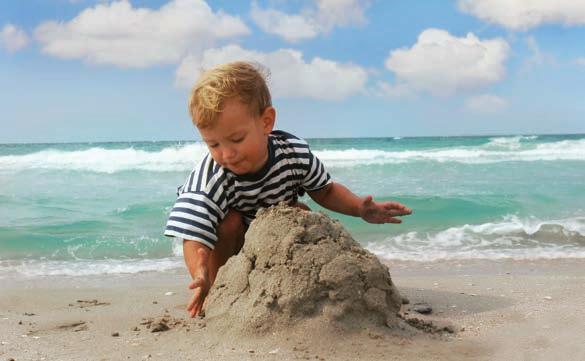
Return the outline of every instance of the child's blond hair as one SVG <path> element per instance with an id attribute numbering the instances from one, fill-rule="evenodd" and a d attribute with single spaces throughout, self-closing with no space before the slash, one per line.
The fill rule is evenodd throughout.
<path id="1" fill-rule="evenodd" d="M 266 81 L 269 72 L 259 64 L 241 61 L 237 61 L 220 65 L 205 71 L 198 80 L 191 93 L 189 104 L 189 112 L 194 123 L 199 128 L 206 128 L 213 125 L 222 111 L 227 99 L 236 98 L 247 105 L 252 115 L 260 116 L 267 107 L 271 106 L 271 96 Z"/>

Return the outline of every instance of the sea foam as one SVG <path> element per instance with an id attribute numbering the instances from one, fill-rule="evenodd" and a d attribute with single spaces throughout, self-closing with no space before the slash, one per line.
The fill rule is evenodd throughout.
<path id="1" fill-rule="evenodd" d="M 502 222 L 497 222 L 474 225 L 465 225 L 434 232 L 418 232 L 414 231 L 388 237 L 382 241 L 370 242 L 368 248 L 380 257 L 404 260 L 412 260 L 431 261 L 441 259 L 501 259 L 510 258 L 514 259 L 563 258 L 585 258 L 585 217 L 577 217 L 558 220 L 541 221 L 533 217 L 522 219 L 514 215 L 510 215 L 503 218 Z"/>
<path id="2" fill-rule="evenodd" d="M 416 150 L 350 149 L 337 150 L 313 148 L 313 152 L 329 167 L 352 167 L 361 165 L 394 164 L 413 162 L 451 162 L 469 164 L 483 164 L 515 161 L 519 162 L 568 160 L 569 161 L 585 161 L 585 139 L 567 140 L 545 143 L 532 143 L 533 137 L 502 137 L 492 138 L 485 144 L 473 146 L 460 146 L 448 148 L 436 148 Z M 201 142 L 182 145 L 170 146 L 155 152 L 127 148 L 123 149 L 109 149 L 98 147 L 83 150 L 69 151 L 50 149 L 23 155 L 8 155 L 0 156 L 0 171 L 21 171 L 35 169 L 86 171 L 105 173 L 111 173 L 134 170 L 153 172 L 189 171 L 207 152 L 206 146 Z"/>
<path id="3" fill-rule="evenodd" d="M 120 259 L 98 260 L 10 260 L 0 260 L 0 279 L 4 279 L 17 277 L 34 278 L 44 276 L 85 276 L 115 274 L 134 274 L 142 272 L 163 272 L 181 268 L 185 266 L 180 258 L 172 257 L 167 258 L 153 259 Z"/>
<path id="4" fill-rule="evenodd" d="M 577 217 L 555 220 L 539 220 L 535 218 L 520 218 L 514 215 L 508 215 L 498 222 L 453 227 L 434 232 L 421 232 L 413 231 L 387 237 L 365 244 L 366 248 L 381 258 L 410 261 L 458 260 L 471 259 L 519 259 L 524 260 L 570 258 L 585 258 L 585 217 Z M 19 277 L 32 278 L 43 276 L 83 276 L 117 274 L 132 274 L 151 271 L 162 272 L 184 268 L 182 242 L 175 239 L 172 243 L 171 255 L 159 258 L 134 258 L 86 259 L 75 257 L 69 260 L 39 259 L 0 260 L 0 279 Z"/>
<path id="5" fill-rule="evenodd" d="M 207 147 L 200 143 L 168 147 L 156 152 L 151 152 L 132 148 L 118 149 L 109 149 L 98 147 L 83 150 L 69 151 L 50 149 L 23 155 L 14 155 L 0 156 L 0 169 L 19 171 L 33 169 L 88 171 L 103 173 L 112 173 L 133 170 L 138 170 L 154 172 L 184 171 L 192 168 L 207 152 Z"/>
<path id="6" fill-rule="evenodd" d="M 450 162 L 469 164 L 483 164 L 515 161 L 520 162 L 543 161 L 557 161 L 562 160 L 581 161 L 585 160 L 585 139 L 575 140 L 567 140 L 549 143 L 531 144 L 521 144 L 519 139 L 504 141 L 494 139 L 484 145 L 476 146 L 464 146 L 449 148 L 440 148 L 421 150 L 387 151 L 372 149 L 356 149 L 315 151 L 316 155 L 330 167 L 350 167 L 358 165 L 366 165 L 417 162 L 437 162 L 441 163 Z"/>

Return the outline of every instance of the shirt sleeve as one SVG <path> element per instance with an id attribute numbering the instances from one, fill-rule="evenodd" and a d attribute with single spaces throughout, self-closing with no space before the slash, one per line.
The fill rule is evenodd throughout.
<path id="1" fill-rule="evenodd" d="M 306 191 L 316 191 L 324 187 L 332 182 L 331 176 L 325 168 L 322 162 L 309 150 L 309 162 L 307 168 L 307 173 L 303 181 L 302 188 Z"/>
<path id="2" fill-rule="evenodd" d="M 164 234 L 166 236 L 171 236 L 181 238 L 185 240 L 193 240 L 204 244 L 213 250 L 217 242 L 216 228 L 225 215 L 221 208 L 217 205 L 211 197 L 204 192 L 184 192 L 179 195 L 169 216 Z"/>

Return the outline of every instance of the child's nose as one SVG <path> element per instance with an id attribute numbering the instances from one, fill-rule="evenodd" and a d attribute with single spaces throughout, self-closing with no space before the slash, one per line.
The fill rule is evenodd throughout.
<path id="1" fill-rule="evenodd" d="M 224 150 L 223 154 L 223 158 L 227 160 L 231 160 L 230 159 L 235 157 L 236 156 L 236 152 L 235 148 L 231 147 L 226 147 Z"/>

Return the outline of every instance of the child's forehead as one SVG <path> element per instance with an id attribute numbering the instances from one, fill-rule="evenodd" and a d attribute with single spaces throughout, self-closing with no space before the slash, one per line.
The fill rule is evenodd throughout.
<path id="1" fill-rule="evenodd" d="M 253 121 L 243 119 L 231 118 L 226 118 L 222 119 L 217 119 L 215 123 L 208 127 L 198 129 L 204 139 L 228 138 L 237 135 L 239 135 L 248 131 L 253 123 Z"/>
<path id="2" fill-rule="evenodd" d="M 252 117 L 252 105 L 248 104 L 237 98 L 231 98 L 225 100 L 223 104 L 222 110 L 217 117 L 226 116 L 241 116 Z"/>
<path id="3" fill-rule="evenodd" d="M 204 138 L 223 138 L 245 132 L 251 128 L 253 128 L 260 116 L 255 116 L 247 105 L 238 99 L 229 99 L 224 105 L 220 113 L 218 113 L 214 120 L 204 127 L 198 129 Z"/>
<path id="4" fill-rule="evenodd" d="M 207 132 L 206 133 L 215 137 L 229 137 L 235 135 L 241 134 L 247 130 L 247 128 L 246 128 L 240 127 L 242 128 L 232 129 L 211 129 Z"/>

